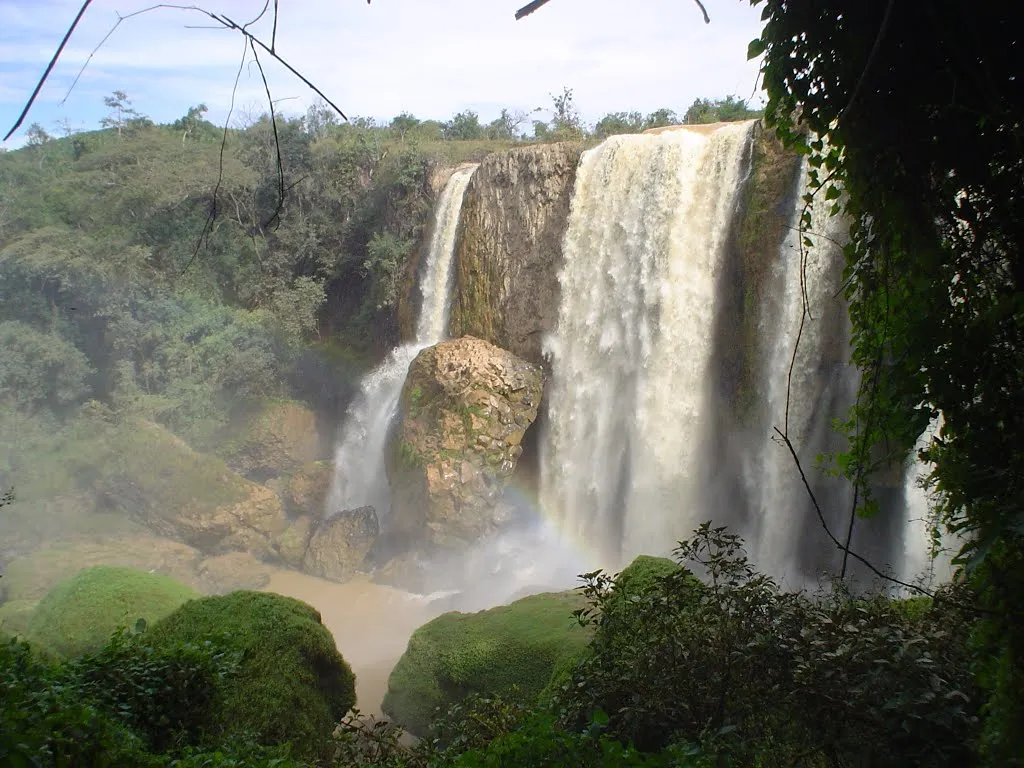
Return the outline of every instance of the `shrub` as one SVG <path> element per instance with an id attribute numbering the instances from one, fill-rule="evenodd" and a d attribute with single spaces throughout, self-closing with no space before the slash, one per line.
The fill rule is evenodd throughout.
<path id="1" fill-rule="evenodd" d="M 269 746 L 291 742 L 297 757 L 323 758 L 329 750 L 329 739 L 336 724 L 355 703 L 354 674 L 336 649 L 332 634 L 322 625 L 319 613 L 303 602 L 271 593 L 242 591 L 191 601 L 155 625 L 150 634 L 154 647 L 163 648 L 182 643 L 199 643 L 211 637 L 222 637 L 229 647 L 242 655 L 237 673 L 225 679 L 221 709 L 214 721 L 223 738 L 248 738 L 257 744 Z"/>
<path id="2" fill-rule="evenodd" d="M 123 633 L 116 636 L 96 654 L 81 657 L 68 665 L 65 675 L 85 699 L 95 703 L 143 739 L 151 751 L 160 752 L 184 746 L 196 746 L 211 742 L 227 679 L 238 672 L 241 654 L 227 649 L 228 642 L 221 636 L 194 643 L 171 643 L 154 648 L 146 634 Z"/>
<path id="3" fill-rule="evenodd" d="M 141 618 L 153 622 L 163 618 L 187 601 L 199 596 L 193 590 L 165 576 L 128 569 L 99 566 L 82 570 L 78 574 L 54 587 L 39 604 L 31 619 L 27 633 L 29 640 L 60 656 L 69 657 L 99 650 L 119 627 L 132 626 Z"/>
<path id="4" fill-rule="evenodd" d="M 82 700 L 75 688 L 66 684 L 59 668 L 40 661 L 26 644 L 13 641 L 0 645 L 0 765 L 18 768 L 61 766 L 88 766 L 98 768 L 117 768 L 128 765 L 143 768 L 155 767 L 163 763 L 145 752 L 139 740 L 89 702 Z"/>
<path id="5" fill-rule="evenodd" d="M 569 655 L 576 656 L 589 640 L 589 633 L 574 624 L 570 615 L 580 604 L 580 597 L 570 593 L 547 593 L 523 598 L 511 604 L 472 614 L 447 613 L 420 627 L 411 637 L 406 651 L 391 674 L 383 706 L 384 711 L 414 734 L 424 736 L 436 712 L 474 693 L 485 695 L 510 693 L 515 687 L 524 699 L 532 702 L 547 686 L 560 660 Z"/>
<path id="6" fill-rule="evenodd" d="M 780 592 L 772 580 L 755 572 L 743 555 L 739 538 L 705 524 L 677 550 L 678 559 L 706 572 L 706 584 L 700 586 L 684 568 L 650 582 L 647 588 L 622 602 L 614 580 L 598 572 L 587 576 L 584 591 L 591 603 L 580 620 L 597 628 L 590 655 L 579 665 L 557 700 L 562 721 L 570 730 L 581 728 L 599 711 L 609 712 L 609 732 L 645 751 L 658 751 L 675 742 L 706 744 L 710 750 L 743 766 L 957 766 L 967 764 L 977 725 L 978 696 L 972 684 L 966 644 L 970 618 L 958 607 L 964 600 L 954 589 L 931 604 L 892 601 L 880 596 L 856 599 L 838 590 L 818 600 Z"/>

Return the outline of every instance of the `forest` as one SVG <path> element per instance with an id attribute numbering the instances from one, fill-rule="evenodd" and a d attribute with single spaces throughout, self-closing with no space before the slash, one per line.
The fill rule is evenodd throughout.
<path id="1" fill-rule="evenodd" d="M 1024 86 L 1018 59 L 1022 11 L 999 4 L 944 0 L 923 13 L 885 0 L 840 0 L 812 5 L 750 0 L 763 10 L 764 29 L 747 53 L 765 56 L 762 74 L 768 102 L 762 113 L 736 97 L 698 99 L 686 111 L 616 112 L 584 126 L 568 89 L 553 97 L 550 122 L 506 110 L 489 125 L 469 110 L 442 122 L 401 114 L 383 126 L 365 118 L 342 121 L 322 103 L 298 119 L 262 115 L 226 130 L 207 121 L 203 104 L 168 126 L 153 124 L 117 90 L 102 129 L 56 137 L 34 123 L 26 147 L 0 155 L 0 488 L 0 567 L 76 517 L 41 503 L 96 486 L 121 461 L 138 419 L 158 424 L 199 452 L 229 451 L 234 425 L 267 402 L 300 401 L 328 424 L 339 421 L 363 374 L 399 342 L 397 304 L 438 195 L 437 170 L 523 144 L 571 141 L 589 147 L 610 136 L 672 125 L 757 119 L 811 168 L 807 204 L 820 196 L 851 222 L 843 289 L 852 325 L 851 355 L 861 374 L 855 405 L 835 427 L 849 444 L 823 464 L 854 487 L 858 516 L 881 515 L 871 479 L 905 460 L 931 421 L 942 426 L 920 454 L 929 464 L 936 538 L 952 533 L 963 543 L 952 582 L 931 590 L 856 592 L 840 576 L 814 594 L 788 590 L 748 561 L 741 538 L 708 522 L 678 544 L 672 560 L 640 557 L 620 573 L 588 572 L 570 597 L 536 609 L 557 612 L 543 628 L 533 615 L 502 614 L 501 626 L 550 653 L 540 666 L 516 645 L 432 621 L 418 632 L 391 679 L 438 665 L 437 710 L 402 725 L 360 714 L 350 668 L 312 608 L 291 598 L 245 590 L 208 598 L 154 574 L 83 572 L 50 591 L 32 611 L 37 640 L 0 646 L 0 764 L 16 766 L 481 766 L 805 766 L 809 768 L 1024 765 L 1024 528 L 1021 446 L 1024 442 L 1024 233 Z M 143 601 L 153 617 L 87 637 L 51 629 L 88 597 L 101 605 L 111 584 Z M 498 658 L 515 666 L 512 680 L 488 666 Z M 799 227 L 814 228 L 809 205 Z"/>

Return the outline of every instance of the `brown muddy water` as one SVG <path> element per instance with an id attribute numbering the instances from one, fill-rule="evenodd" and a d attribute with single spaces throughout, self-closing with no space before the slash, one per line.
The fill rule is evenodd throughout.
<path id="1" fill-rule="evenodd" d="M 339 584 L 291 571 L 275 571 L 263 590 L 299 599 L 311 605 L 320 612 L 324 624 L 333 634 L 339 650 L 351 666 L 356 676 L 357 707 L 365 714 L 380 716 L 380 706 L 387 689 L 388 676 L 405 649 L 412 632 L 438 614 L 438 610 L 429 610 L 420 597 L 400 590 L 362 580 Z"/>

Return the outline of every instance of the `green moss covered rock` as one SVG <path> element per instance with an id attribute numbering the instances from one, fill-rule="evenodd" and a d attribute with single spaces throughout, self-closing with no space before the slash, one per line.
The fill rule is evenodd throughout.
<path id="1" fill-rule="evenodd" d="M 219 448 L 218 452 L 232 469 L 259 482 L 296 471 L 304 464 L 319 458 L 320 444 L 315 414 L 301 403 L 288 400 L 267 400 L 245 416 Z"/>
<path id="2" fill-rule="evenodd" d="M 16 600 L 0 605 L 0 641 L 13 637 L 23 637 L 27 636 L 29 625 L 38 603 L 31 600 Z"/>
<path id="3" fill-rule="evenodd" d="M 165 576 L 124 568 L 99 566 L 86 569 L 58 585 L 40 602 L 29 623 L 27 635 L 31 641 L 60 656 L 71 657 L 100 649 L 119 627 L 134 626 L 140 617 L 150 624 L 163 618 L 188 601 L 200 596 L 191 589 Z"/>
<path id="4" fill-rule="evenodd" d="M 625 594 L 642 592 L 652 585 L 660 578 L 679 571 L 681 566 L 676 562 L 668 558 L 658 557 L 647 555 L 639 555 L 624 569 L 619 573 L 615 580 L 615 591 Z"/>
<path id="5" fill-rule="evenodd" d="M 582 599 L 574 593 L 547 593 L 527 597 L 507 605 L 472 614 L 447 613 L 420 627 L 411 637 L 407 649 L 390 676 L 382 710 L 415 735 L 424 735 L 438 708 L 445 708 L 473 693 L 486 694 L 507 693 L 516 687 L 525 698 L 533 699 L 540 695 L 566 658 L 576 658 L 589 641 L 589 633 L 577 625 L 571 614 L 582 605 Z"/>
<path id="6" fill-rule="evenodd" d="M 354 674 L 337 649 L 331 633 L 322 625 L 320 614 L 306 603 L 271 593 L 242 591 L 191 601 L 158 623 L 149 632 L 154 645 L 201 641 L 215 636 L 242 653 L 241 670 L 225 682 L 219 726 L 230 736 L 251 737 L 259 744 L 272 745 L 291 741 L 297 755 L 321 759 L 329 755 L 328 739 L 336 724 L 355 704 Z"/>

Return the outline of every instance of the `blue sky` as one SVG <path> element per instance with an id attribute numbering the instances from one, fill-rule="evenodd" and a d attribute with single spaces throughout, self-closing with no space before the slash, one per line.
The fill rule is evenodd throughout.
<path id="1" fill-rule="evenodd" d="M 473 109 L 490 120 L 504 107 L 526 110 L 551 107 L 550 94 L 572 87 L 577 107 L 589 123 L 610 111 L 669 107 L 681 112 L 696 98 L 735 94 L 748 99 L 754 93 L 758 64 L 745 59 L 747 43 L 759 35 L 759 12 L 743 0 L 704 0 L 713 22 L 706 26 L 692 0 L 557 0 L 517 23 L 513 14 L 526 0 L 372 0 L 281 0 L 277 51 L 349 114 L 385 120 L 405 110 L 423 118 L 446 119 L 458 110 Z M 24 140 L 24 127 L 36 121 L 53 134 L 64 119 L 77 129 L 94 127 L 105 112 L 103 97 L 116 89 L 126 91 L 138 110 L 160 123 L 173 120 L 201 101 L 210 107 L 209 118 L 220 124 L 226 119 L 244 42 L 236 32 L 187 27 L 210 23 L 198 13 L 163 8 L 125 21 L 96 55 L 69 96 L 68 89 L 88 55 L 119 17 L 153 4 L 128 0 L 94 0 L 21 131 L 5 145 L 18 147 Z M 0 0 L 0 127 L 10 128 L 81 2 L 77 0 Z M 272 60 L 264 64 L 278 108 L 288 114 L 301 114 L 316 97 Z M 250 65 L 243 68 L 235 100 L 235 122 L 267 109 L 258 71 Z M 200 6 L 242 22 L 258 15 L 264 0 L 196 0 Z M 270 25 L 260 22 L 253 31 L 269 41 Z"/>

